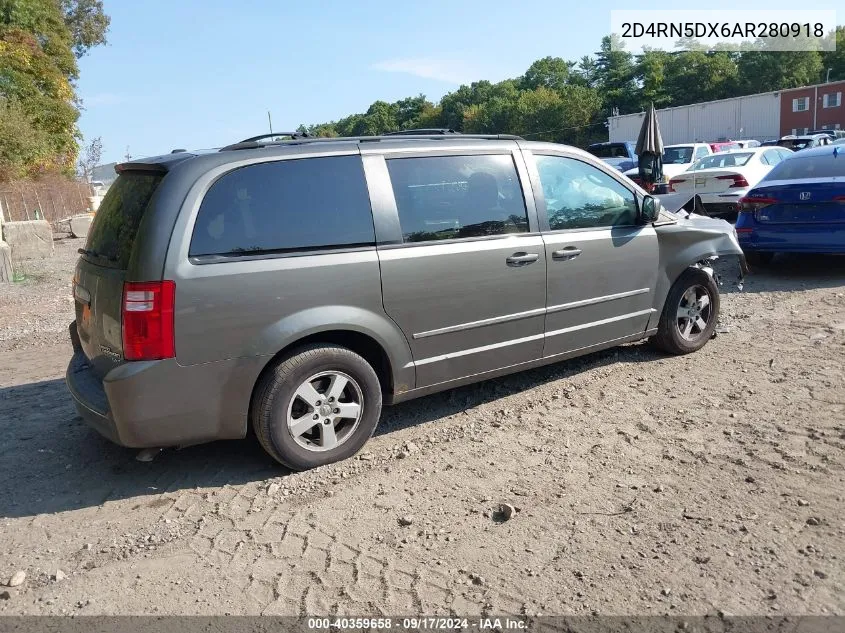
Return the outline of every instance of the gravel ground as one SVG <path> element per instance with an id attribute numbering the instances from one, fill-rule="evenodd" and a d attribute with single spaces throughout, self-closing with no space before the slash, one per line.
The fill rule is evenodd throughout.
<path id="1" fill-rule="evenodd" d="M 65 330 L 72 316 L 70 281 L 77 240 L 62 240 L 53 259 L 26 267 L 27 280 L 0 290 L 0 414 L 6 432 L 0 453 L 0 581 L 23 581 L 0 592 L 0 614 L 30 614 L 460 614 L 845 614 L 845 484 L 845 258 L 785 257 L 749 278 L 740 293 L 726 268 L 719 333 L 701 352 L 685 357 L 663 357 L 640 343 L 387 408 L 378 434 L 357 458 L 305 473 L 287 474 L 264 456 L 254 439 L 163 451 L 152 463 L 136 462 L 133 451 L 113 446 L 83 425 L 72 408 L 61 377 L 71 352 Z"/>
<path id="2" fill-rule="evenodd" d="M 0 351 L 23 350 L 39 346 L 64 343 L 68 340 L 68 326 L 74 318 L 74 306 L 71 288 L 75 263 L 78 257 L 77 249 L 84 246 L 84 240 L 70 237 L 57 236 L 54 240 L 54 256 L 48 259 L 27 261 L 15 266 L 16 283 L 0 286 Z"/>

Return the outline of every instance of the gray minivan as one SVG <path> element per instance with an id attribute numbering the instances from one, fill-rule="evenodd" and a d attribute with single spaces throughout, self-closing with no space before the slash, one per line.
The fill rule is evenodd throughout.
<path id="1" fill-rule="evenodd" d="M 508 136 L 412 134 L 377 137 L 321 139 L 293 136 L 286 140 L 258 137 L 213 151 L 174 153 L 117 165 L 118 177 L 100 205 L 72 281 L 77 319 L 69 326 L 74 353 L 65 378 L 81 417 L 109 439 L 128 447 L 166 447 L 246 436 L 249 424 L 270 456 L 292 469 L 306 469 L 353 456 L 374 433 L 384 402 L 389 404 L 645 338 L 672 354 L 696 351 L 713 335 L 720 299 L 708 260 L 721 255 L 742 255 L 732 227 L 722 220 L 671 212 L 614 169 L 580 149 Z"/>

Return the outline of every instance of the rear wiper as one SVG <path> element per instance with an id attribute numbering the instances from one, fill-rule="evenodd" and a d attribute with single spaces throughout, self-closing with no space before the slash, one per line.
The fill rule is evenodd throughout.
<path id="1" fill-rule="evenodd" d="M 77 252 L 80 254 L 88 256 L 108 260 L 106 261 L 114 262 L 118 261 L 117 257 L 105 255 L 92 250 L 83 248 L 79 248 Z"/>

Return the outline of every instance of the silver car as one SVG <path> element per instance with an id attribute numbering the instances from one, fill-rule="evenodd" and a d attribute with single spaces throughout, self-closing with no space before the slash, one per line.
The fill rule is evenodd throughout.
<path id="1" fill-rule="evenodd" d="M 118 177 L 101 203 L 76 269 L 73 287 L 77 319 L 69 327 L 74 350 L 65 378 L 80 415 L 107 438 L 128 447 L 165 447 L 244 437 L 250 424 L 267 453 L 290 469 L 305 469 L 351 457 L 373 434 L 385 405 L 647 338 L 667 353 L 682 354 L 699 350 L 714 333 L 720 295 L 708 264 L 713 256 L 742 254 L 731 226 L 722 220 L 671 213 L 620 173 L 582 150 L 508 136 L 413 133 L 380 137 L 317 139 L 292 135 L 286 140 L 258 137 L 211 152 L 179 152 L 117 165 Z"/>

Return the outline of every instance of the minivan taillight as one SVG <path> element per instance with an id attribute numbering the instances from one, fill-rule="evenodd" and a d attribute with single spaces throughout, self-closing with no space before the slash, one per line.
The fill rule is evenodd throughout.
<path id="1" fill-rule="evenodd" d="M 122 303 L 122 334 L 124 358 L 128 361 L 165 359 L 175 357 L 174 330 L 174 318 L 175 284 L 172 280 L 159 282 L 124 282 Z"/>

